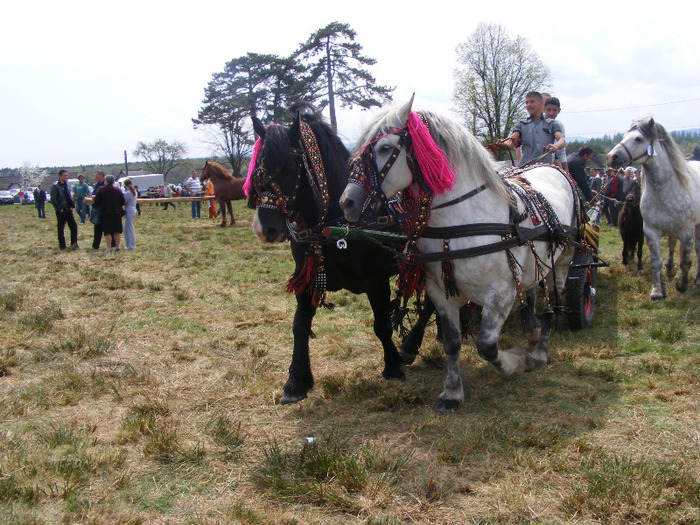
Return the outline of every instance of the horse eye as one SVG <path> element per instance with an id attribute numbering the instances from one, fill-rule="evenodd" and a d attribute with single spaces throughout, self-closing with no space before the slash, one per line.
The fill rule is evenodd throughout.
<path id="1" fill-rule="evenodd" d="M 635 140 L 637 142 L 643 142 L 643 138 L 641 137 L 636 137 Z"/>

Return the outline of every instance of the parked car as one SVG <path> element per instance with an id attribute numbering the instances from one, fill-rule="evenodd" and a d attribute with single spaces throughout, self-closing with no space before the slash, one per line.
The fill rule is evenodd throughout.
<path id="1" fill-rule="evenodd" d="M 14 204 L 14 198 L 11 192 L 6 190 L 0 190 L 0 204 Z"/>

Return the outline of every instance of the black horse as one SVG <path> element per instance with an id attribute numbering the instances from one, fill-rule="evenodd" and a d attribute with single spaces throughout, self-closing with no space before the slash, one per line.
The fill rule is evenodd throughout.
<path id="1" fill-rule="evenodd" d="M 281 241 L 289 237 L 296 267 L 287 289 L 296 293 L 297 306 L 293 323 L 294 345 L 288 380 L 284 386 L 283 404 L 294 403 L 304 399 L 314 384 L 309 355 L 309 343 L 312 321 L 318 307 L 325 305 L 325 292 L 345 289 L 357 294 L 366 293 L 374 315 L 374 332 L 383 345 L 385 366 L 382 375 L 385 379 L 403 379 L 402 358 L 392 340 L 391 293 L 389 280 L 397 271 L 392 252 L 373 242 L 363 240 L 329 241 L 317 233 L 326 225 L 345 223 L 344 215 L 337 202 L 349 179 L 349 153 L 330 126 L 323 121 L 317 109 L 308 103 L 295 103 L 289 110 L 292 120 L 290 125 L 264 127 L 258 119 L 253 118 L 254 128 L 262 143 L 253 168 L 249 205 L 256 207 L 254 231 L 265 242 Z M 424 321 L 404 349 L 409 362 L 418 353 L 424 328 Z"/>

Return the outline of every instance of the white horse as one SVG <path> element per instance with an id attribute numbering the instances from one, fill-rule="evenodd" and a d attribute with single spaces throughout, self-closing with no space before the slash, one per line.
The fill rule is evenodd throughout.
<path id="1" fill-rule="evenodd" d="M 700 286 L 700 161 L 687 162 L 678 147 L 665 129 L 652 118 L 637 121 L 607 156 L 608 165 L 617 168 L 633 164 L 642 166 L 642 191 L 640 209 L 644 222 L 644 233 L 650 250 L 653 273 L 652 301 L 662 301 L 666 297 L 661 277 L 662 257 L 659 242 L 664 235 L 668 237 L 669 255 L 666 267 L 666 275 L 670 279 L 675 275 L 673 258 L 677 239 L 681 244 L 680 266 L 681 274 L 676 284 L 677 291 L 684 292 L 688 289 L 688 275 L 691 265 L 691 253 L 694 242 L 699 265 L 694 285 Z"/>
<path id="2" fill-rule="evenodd" d="M 460 337 L 459 310 L 468 300 L 484 307 L 477 343 L 478 353 L 507 375 L 531 370 L 551 362 L 549 347 L 550 311 L 540 327 L 534 315 L 535 294 L 539 282 L 549 273 L 554 262 L 556 279 L 546 279 L 552 298 L 555 285 L 562 290 L 574 249 L 565 239 L 559 243 L 551 243 L 540 236 L 523 244 L 518 243 L 499 249 L 510 235 L 491 230 L 475 234 L 463 234 L 456 230 L 484 225 L 488 228 L 521 227 L 523 231 L 531 233 L 546 220 L 519 198 L 514 198 L 509 186 L 497 172 L 492 158 L 481 145 L 467 130 L 446 117 L 427 112 L 423 113 L 432 143 L 447 162 L 450 180 L 438 179 L 429 166 L 430 162 L 421 161 L 421 146 L 415 135 L 422 124 L 411 110 L 412 101 L 400 109 L 388 109 L 379 114 L 363 132 L 358 144 L 366 145 L 354 156 L 354 175 L 371 165 L 372 179 L 380 178 L 372 193 L 389 199 L 398 193 L 418 195 L 426 185 L 433 198 L 425 231 L 433 231 L 417 240 L 418 257 L 423 257 L 426 274 L 425 290 L 441 315 L 444 347 L 447 359 L 447 377 L 434 409 L 440 412 L 455 410 L 465 398 L 463 381 L 459 371 Z M 574 190 L 565 176 L 553 167 L 538 166 L 522 173 L 527 185 L 545 198 L 549 206 L 549 218 L 555 215 L 565 238 L 578 227 Z M 497 348 L 501 330 L 519 294 L 523 304 L 523 319 L 529 342 L 534 346 L 532 353 L 516 348 L 504 350 Z M 365 195 L 371 183 L 363 174 L 363 182 L 350 183 L 341 197 L 341 205 L 349 222 L 357 221 L 369 205 Z M 440 260 L 447 242 L 454 257 L 450 271 L 451 287 L 445 277 L 445 261 Z M 422 171 L 423 181 L 413 176 Z"/>

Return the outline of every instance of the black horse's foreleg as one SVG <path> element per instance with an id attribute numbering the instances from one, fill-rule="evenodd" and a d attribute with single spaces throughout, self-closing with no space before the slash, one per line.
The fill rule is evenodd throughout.
<path id="1" fill-rule="evenodd" d="M 384 362 L 385 366 L 382 375 L 385 379 L 402 379 L 406 378 L 401 368 L 403 361 L 392 339 L 393 331 L 391 321 L 390 307 L 391 291 L 388 282 L 381 284 L 377 289 L 367 292 L 367 294 L 374 316 L 374 332 L 382 344 L 384 352 Z"/>
<path id="2" fill-rule="evenodd" d="M 311 297 L 306 294 L 299 294 L 297 298 L 297 306 L 293 323 L 294 345 L 292 359 L 289 369 L 289 377 L 284 387 L 284 394 L 280 400 L 282 404 L 291 404 L 305 399 L 314 384 L 313 376 L 311 371 L 309 349 L 309 340 L 312 322 L 316 309 L 311 304 Z"/>
<path id="3" fill-rule="evenodd" d="M 409 333 L 402 342 L 400 352 L 403 362 L 410 365 L 414 362 L 419 352 L 424 336 L 426 326 L 435 311 L 434 303 L 427 297 L 426 298 L 421 311 L 415 324 Z"/>

